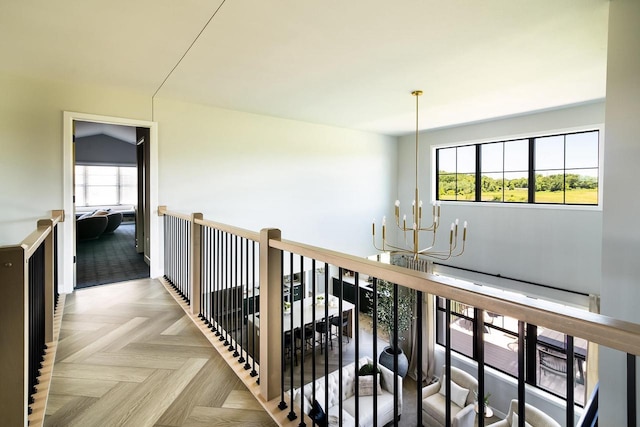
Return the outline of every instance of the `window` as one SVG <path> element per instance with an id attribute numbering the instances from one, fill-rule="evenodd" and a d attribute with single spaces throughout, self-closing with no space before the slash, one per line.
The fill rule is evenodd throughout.
<path id="1" fill-rule="evenodd" d="M 75 200 L 77 206 L 131 205 L 137 204 L 137 167 L 100 166 L 85 166 L 77 165 L 75 168 Z"/>
<path id="2" fill-rule="evenodd" d="M 562 398 L 566 398 L 566 377 L 567 361 L 566 357 L 567 339 L 566 335 L 549 329 L 527 324 L 525 330 L 525 366 L 534 368 L 525 368 L 525 382 Z M 516 378 L 518 374 L 518 350 L 519 336 L 518 319 L 490 312 L 484 312 L 483 321 L 484 359 L 485 365 Z M 474 332 L 477 326 L 476 313 L 474 307 L 451 300 L 450 334 L 451 350 L 474 360 L 478 359 L 478 350 L 474 345 Z M 575 403 L 583 407 L 584 402 L 584 387 L 586 372 L 587 341 L 580 338 L 574 338 L 574 359 L 573 366 L 575 375 L 574 394 Z M 445 346 L 446 318 L 446 300 L 436 296 L 436 343 Z M 526 349 L 533 348 L 533 352 Z"/>
<path id="3" fill-rule="evenodd" d="M 475 186 L 476 153 L 475 146 L 462 146 L 443 149 L 440 152 L 437 164 L 439 188 L 442 190 L 440 194 L 440 200 L 475 200 Z"/>
<path id="4" fill-rule="evenodd" d="M 438 200 L 490 202 L 580 205 L 598 205 L 599 149 L 599 130 L 590 131 L 452 147 L 436 149 L 436 183 Z"/>

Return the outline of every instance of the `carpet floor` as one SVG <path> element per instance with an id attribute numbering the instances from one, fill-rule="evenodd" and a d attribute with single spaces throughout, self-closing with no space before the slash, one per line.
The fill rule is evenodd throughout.
<path id="1" fill-rule="evenodd" d="M 105 234 L 95 240 L 79 241 L 76 246 L 77 263 L 76 268 L 76 288 L 82 288 L 99 285 L 149 277 L 149 266 L 145 263 L 143 254 L 137 254 L 135 246 L 135 224 L 121 224 L 112 234 Z"/>

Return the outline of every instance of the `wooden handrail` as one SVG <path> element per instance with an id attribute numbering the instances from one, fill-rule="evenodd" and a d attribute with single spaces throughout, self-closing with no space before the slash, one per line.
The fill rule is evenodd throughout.
<path id="1" fill-rule="evenodd" d="M 64 222 L 64 210 L 53 210 L 52 215 L 50 219 L 39 220 L 37 228 L 20 243 L 24 248 L 27 259 L 30 258 L 37 249 L 52 231 L 55 225 L 60 222 Z"/>
<path id="2" fill-rule="evenodd" d="M 244 238 L 254 241 L 259 242 L 260 240 L 260 233 L 228 225 L 204 219 L 196 219 L 195 223 L 206 227 L 213 228 Z"/>
<path id="3" fill-rule="evenodd" d="M 453 300 L 485 310 L 516 318 L 525 322 L 548 328 L 631 354 L 640 355 L 640 324 L 633 323 L 559 304 L 514 294 L 505 295 L 502 291 L 464 281 L 407 269 L 398 266 L 388 265 L 358 257 L 291 241 L 270 239 L 268 243 L 270 247 L 304 256 L 391 282 L 416 290 Z"/>
<path id="4" fill-rule="evenodd" d="M 174 217 L 188 221 L 191 221 L 191 216 L 192 215 L 183 213 L 172 211 L 167 210 L 166 206 L 159 206 L 158 209 L 158 215 L 161 216 L 170 216 Z"/>
<path id="5" fill-rule="evenodd" d="M 465 281 L 407 269 L 399 266 L 383 264 L 360 257 L 292 241 L 269 239 L 269 247 L 293 253 L 391 282 L 416 290 L 453 300 L 485 310 L 516 318 L 525 322 L 548 328 L 631 354 L 640 355 L 640 324 L 633 323 L 559 304 L 515 294 L 508 294 L 503 291 Z M 259 242 L 260 233 L 204 219 L 195 219 L 194 223 L 214 228 Z M 158 215 L 169 215 L 191 221 L 191 216 L 167 210 L 166 206 L 158 206 Z"/>

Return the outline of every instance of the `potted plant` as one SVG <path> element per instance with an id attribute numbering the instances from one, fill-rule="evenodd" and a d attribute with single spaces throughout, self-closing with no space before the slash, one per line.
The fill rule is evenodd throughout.
<path id="1" fill-rule="evenodd" d="M 378 294 L 376 315 L 378 324 L 388 334 L 390 345 L 383 350 L 379 360 L 381 364 L 391 370 L 394 370 L 394 356 L 398 353 L 398 375 L 404 377 L 408 370 L 408 359 L 399 346 L 395 349 L 394 330 L 395 323 L 394 310 L 394 284 L 383 280 L 378 280 L 377 285 L 377 292 Z M 411 290 L 398 288 L 397 327 L 397 338 L 399 342 L 404 339 L 403 333 L 410 329 L 414 318 L 413 309 L 415 302 L 415 293 Z M 374 312 L 373 301 L 373 293 L 367 293 L 367 297 L 371 303 L 371 307 L 370 311 L 373 316 Z"/>
<path id="2" fill-rule="evenodd" d="M 491 395 L 491 393 L 487 393 L 483 398 L 484 406 L 483 404 L 485 415 L 491 416 L 489 415 L 493 412 L 489 413 L 489 399 Z M 477 389 L 473 391 L 475 400 L 475 410 L 477 414 L 479 411 L 479 396 L 478 391 Z"/>

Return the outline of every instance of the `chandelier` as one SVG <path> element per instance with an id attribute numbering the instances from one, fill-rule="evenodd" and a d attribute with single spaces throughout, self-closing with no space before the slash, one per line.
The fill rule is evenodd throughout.
<path id="1" fill-rule="evenodd" d="M 372 225 L 373 244 L 376 249 L 383 252 L 388 252 L 392 255 L 405 255 L 410 256 L 415 260 L 421 257 L 425 257 L 440 260 L 444 260 L 462 255 L 465 248 L 467 233 L 467 221 L 464 222 L 461 237 L 461 242 L 459 246 L 459 222 L 457 218 L 451 225 L 449 236 L 449 248 L 435 249 L 437 231 L 440 227 L 441 211 L 440 201 L 433 201 L 431 219 L 423 223 L 423 204 L 419 197 L 418 180 L 418 144 L 419 140 L 418 113 L 418 99 L 423 93 L 420 89 L 411 93 L 416 99 L 416 122 L 415 145 L 415 197 L 412 203 L 412 220 L 407 226 L 407 216 L 403 214 L 402 223 L 400 219 L 400 200 L 395 201 L 395 221 L 398 228 L 404 235 L 404 246 L 391 244 L 387 239 L 386 217 L 383 217 L 382 226 L 381 247 L 376 242 L 376 234 L 375 219 Z M 427 233 L 430 243 L 427 247 L 420 249 L 420 233 Z M 412 243 L 407 238 L 408 234 L 412 237 Z"/>

